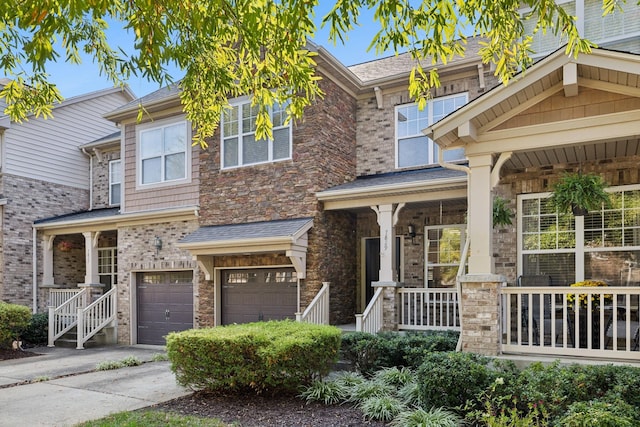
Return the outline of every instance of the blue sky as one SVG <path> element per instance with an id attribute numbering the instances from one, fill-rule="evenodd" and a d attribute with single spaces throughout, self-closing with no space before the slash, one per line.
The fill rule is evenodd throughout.
<path id="1" fill-rule="evenodd" d="M 98 68 L 87 56 L 80 65 L 68 64 L 61 60 L 48 66 L 47 71 L 50 75 L 50 80 L 56 84 L 65 98 L 66 98 L 101 89 L 112 87 L 112 83 L 104 76 L 100 76 Z M 362 25 L 350 32 L 344 46 L 339 42 L 334 46 L 328 37 L 329 32 L 327 28 L 319 29 L 314 42 L 330 51 L 336 58 L 346 65 L 351 65 L 375 59 L 375 53 L 366 51 L 377 28 L 373 21 L 373 12 L 364 11 L 360 19 Z M 133 45 L 133 37 L 125 31 L 112 26 L 109 32 L 109 41 L 112 47 L 122 46 L 125 50 Z M 128 82 L 131 89 L 137 96 L 142 96 L 159 89 L 158 84 L 134 76 Z M 316 12 L 316 20 L 318 27 L 322 18 L 330 9 L 333 3 L 322 0 Z M 181 76 L 180 70 L 172 71 L 173 78 L 178 80 Z"/>

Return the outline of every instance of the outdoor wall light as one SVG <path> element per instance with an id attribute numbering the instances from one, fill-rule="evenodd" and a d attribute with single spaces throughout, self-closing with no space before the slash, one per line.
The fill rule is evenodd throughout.
<path id="1" fill-rule="evenodd" d="M 162 249 L 162 241 L 159 236 L 155 236 L 154 241 L 154 243 L 153 243 L 156 250 L 156 254 L 158 255 L 160 250 Z"/>
<path id="2" fill-rule="evenodd" d="M 408 227 L 408 235 L 413 239 L 416 235 L 415 227 L 413 224 L 409 224 Z"/>

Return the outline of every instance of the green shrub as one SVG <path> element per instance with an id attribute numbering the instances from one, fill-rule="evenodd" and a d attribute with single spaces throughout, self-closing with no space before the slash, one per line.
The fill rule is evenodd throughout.
<path id="1" fill-rule="evenodd" d="M 0 301 L 0 347 L 10 346 L 13 340 L 17 339 L 21 336 L 22 332 L 28 325 L 32 315 L 30 308 L 21 305 L 11 304 Z"/>
<path id="2" fill-rule="evenodd" d="M 383 396 L 373 396 L 363 400 L 357 405 L 362 411 L 365 418 L 374 420 L 387 421 L 391 420 L 403 411 L 407 409 L 404 403 L 395 397 L 388 395 Z"/>
<path id="3" fill-rule="evenodd" d="M 48 340 L 48 313 L 43 313 L 33 314 L 28 325 L 26 327 L 22 332 L 21 337 L 24 341 L 32 345 L 38 345 L 47 344 Z"/>
<path id="4" fill-rule="evenodd" d="M 402 334 L 395 332 L 384 332 L 376 335 L 365 333 L 353 333 L 347 334 L 343 337 L 341 349 L 342 358 L 352 364 L 357 371 L 365 375 L 370 375 L 381 368 L 390 367 L 410 367 L 415 368 L 419 366 L 425 356 L 432 352 L 439 351 L 455 351 L 459 333 L 451 331 L 434 331 L 422 333 L 410 333 Z"/>
<path id="5" fill-rule="evenodd" d="M 308 402 L 314 401 L 321 402 L 326 405 L 330 405 L 345 402 L 349 395 L 348 387 L 339 381 L 335 380 L 326 381 L 324 380 L 316 380 L 299 395 Z"/>
<path id="6" fill-rule="evenodd" d="M 390 424 L 393 427 L 456 427 L 462 424 L 462 420 L 455 413 L 439 408 L 435 408 L 428 410 L 420 408 L 414 410 L 402 412 L 396 416 Z"/>
<path id="7" fill-rule="evenodd" d="M 490 359 L 473 353 L 455 352 L 436 352 L 428 355 L 418 370 L 417 375 L 420 399 L 423 407 L 443 407 L 451 409 L 461 409 L 469 401 L 473 402 L 477 396 L 491 385 L 498 374 L 489 367 Z"/>
<path id="8" fill-rule="evenodd" d="M 168 334 L 167 339 L 167 353 L 171 362 L 171 369 L 175 373 L 179 384 L 197 389 L 236 391 L 251 389 L 260 392 L 268 390 L 295 391 L 302 385 L 309 384 L 315 379 L 327 374 L 336 361 L 340 345 L 341 331 L 336 327 L 288 321 L 271 321 L 193 330 Z"/>
<path id="9" fill-rule="evenodd" d="M 581 401 L 572 403 L 569 407 L 566 415 L 560 419 L 558 424 L 567 427 L 630 427 L 638 425 L 637 412 L 632 406 L 622 401 L 614 402 L 613 403 L 599 400 L 594 400 L 590 401 Z"/>

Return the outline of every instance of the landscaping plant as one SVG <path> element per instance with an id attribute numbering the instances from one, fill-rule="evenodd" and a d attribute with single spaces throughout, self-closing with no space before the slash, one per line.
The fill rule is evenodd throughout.
<path id="1" fill-rule="evenodd" d="M 33 346 L 47 344 L 48 340 L 48 312 L 38 313 L 32 315 L 28 324 L 21 333 L 22 340 Z"/>
<path id="2" fill-rule="evenodd" d="M 0 347 L 10 347 L 13 341 L 19 339 L 23 331 L 28 325 L 32 315 L 30 308 L 21 305 L 11 304 L 0 301 Z"/>

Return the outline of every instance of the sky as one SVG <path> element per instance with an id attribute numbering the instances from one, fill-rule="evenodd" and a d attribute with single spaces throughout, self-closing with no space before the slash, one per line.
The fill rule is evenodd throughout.
<path id="1" fill-rule="evenodd" d="M 367 50 L 373 36 L 377 30 L 373 20 L 373 13 L 365 11 L 360 17 L 361 25 L 348 34 L 345 46 L 339 42 L 335 45 L 330 41 L 328 28 L 320 29 L 320 22 L 322 18 L 331 8 L 333 2 L 325 0 L 320 0 L 320 4 L 316 12 L 316 20 L 318 28 L 314 42 L 327 50 L 345 65 L 351 65 L 369 61 L 376 58 L 375 53 Z M 50 80 L 57 85 L 62 94 L 66 98 L 114 86 L 106 77 L 100 76 L 98 68 L 89 57 L 85 57 L 80 65 L 65 63 L 63 59 L 48 65 L 47 70 L 50 76 Z M 112 25 L 108 32 L 109 42 L 112 47 L 122 46 L 125 50 L 133 45 L 133 36 L 116 25 Z M 140 97 L 159 89 L 159 85 L 154 82 L 149 82 L 140 77 L 133 76 L 127 83 L 136 96 Z M 179 70 L 171 70 L 172 77 L 177 80 L 183 76 Z"/>

